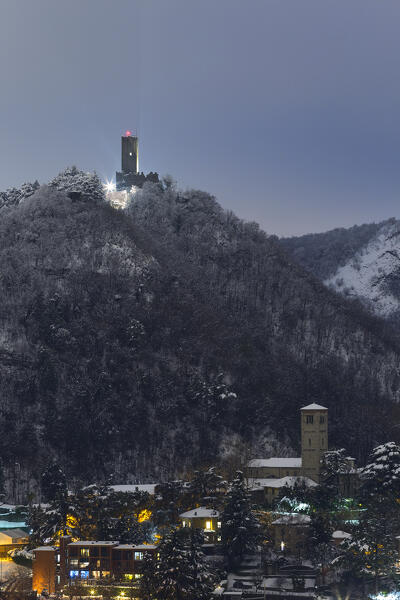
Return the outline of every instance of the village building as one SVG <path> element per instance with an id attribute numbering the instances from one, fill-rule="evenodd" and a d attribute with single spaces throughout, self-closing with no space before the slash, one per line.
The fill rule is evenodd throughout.
<path id="1" fill-rule="evenodd" d="M 301 439 L 301 457 L 286 457 L 256 458 L 249 461 L 246 466 L 245 472 L 249 489 L 257 500 L 271 504 L 278 497 L 285 486 L 293 487 L 300 486 L 312 487 L 320 483 L 321 458 L 328 449 L 328 408 L 314 403 L 300 409 Z M 345 473 L 338 473 L 338 481 L 341 492 L 344 497 L 352 497 L 359 487 L 359 473 L 355 466 L 355 459 L 347 457 L 348 468 Z"/>
<path id="2" fill-rule="evenodd" d="M 57 550 L 55 546 L 44 546 L 38 547 L 33 551 L 32 576 L 32 590 L 40 594 L 43 592 L 47 592 L 49 594 L 54 594 L 60 582 L 57 578 L 57 560 L 56 556 Z"/>
<path id="3" fill-rule="evenodd" d="M 248 485 L 254 501 L 261 504 L 267 504 L 271 506 L 282 494 L 285 488 L 312 488 L 319 485 L 309 478 L 301 476 L 286 476 L 278 479 L 270 478 L 266 479 L 260 478 L 248 479 Z"/>
<path id="4" fill-rule="evenodd" d="M 28 533 L 20 528 L 16 528 L 14 529 L 5 529 L 0 531 L 0 558 L 6 558 L 9 551 L 14 549 L 23 548 L 28 542 Z"/>
<path id="5" fill-rule="evenodd" d="M 221 539 L 220 531 L 221 527 L 220 515 L 219 511 L 203 507 L 199 507 L 183 513 L 179 517 L 181 521 L 182 527 L 191 527 L 197 529 L 202 530 L 204 534 L 205 543 L 210 544 L 218 543 Z"/>
<path id="6" fill-rule="evenodd" d="M 311 519 L 308 515 L 297 513 L 289 513 L 281 516 L 271 523 L 274 551 L 300 556 L 304 551 L 308 538 Z"/>
<path id="7" fill-rule="evenodd" d="M 146 553 L 156 553 L 157 549 L 156 545 L 147 545 L 121 544 L 117 541 L 81 541 L 71 542 L 70 536 L 64 536 L 60 541 L 60 547 L 48 546 L 36 548 L 33 552 L 33 568 L 32 589 L 40 593 L 44 590 L 53 593 L 67 584 L 77 583 L 94 585 L 99 582 L 115 581 L 123 583 L 139 579 L 142 573 L 142 565 Z"/>

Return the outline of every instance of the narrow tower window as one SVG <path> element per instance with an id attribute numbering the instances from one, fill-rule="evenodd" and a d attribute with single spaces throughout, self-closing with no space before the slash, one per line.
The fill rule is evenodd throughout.
<path id="1" fill-rule="evenodd" d="M 313 422 L 313 415 L 307 415 L 306 418 L 306 423 L 308 424 L 312 424 Z"/>

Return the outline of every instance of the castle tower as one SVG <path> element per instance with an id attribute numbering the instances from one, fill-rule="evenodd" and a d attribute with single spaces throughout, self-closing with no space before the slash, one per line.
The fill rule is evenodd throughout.
<path id="1" fill-rule="evenodd" d="M 323 454 L 328 448 L 328 409 L 320 405 L 314 403 L 302 408 L 301 409 L 301 443 L 302 465 L 302 475 L 310 478 L 318 483 L 320 471 L 320 460 Z"/>
<path id="2" fill-rule="evenodd" d="M 138 140 L 138 137 L 132 135 L 130 131 L 126 131 L 125 135 L 121 137 L 121 170 L 123 174 L 134 173 L 132 174 L 137 174 L 139 169 Z"/>

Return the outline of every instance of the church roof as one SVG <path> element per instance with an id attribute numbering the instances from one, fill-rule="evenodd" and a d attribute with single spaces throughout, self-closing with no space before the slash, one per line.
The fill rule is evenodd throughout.
<path id="1" fill-rule="evenodd" d="M 247 466 L 250 467 L 262 467 L 285 468 L 300 468 L 302 465 L 302 461 L 301 457 L 295 458 L 283 458 L 273 457 L 266 459 L 254 459 L 250 460 Z"/>
<path id="2" fill-rule="evenodd" d="M 303 485 L 306 487 L 316 487 L 318 484 L 309 478 L 302 476 L 287 476 L 278 479 L 276 478 L 248 478 L 248 485 L 250 489 L 275 488 L 281 488 L 287 486 L 291 488 L 295 487 L 297 485 Z"/>
<path id="3" fill-rule="evenodd" d="M 328 408 L 317 404 L 315 403 L 313 403 L 311 404 L 301 408 L 301 410 L 328 410 Z"/>

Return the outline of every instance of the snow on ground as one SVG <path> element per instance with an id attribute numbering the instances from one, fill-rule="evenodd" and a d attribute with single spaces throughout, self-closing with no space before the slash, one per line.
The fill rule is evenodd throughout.
<path id="1" fill-rule="evenodd" d="M 27 567 L 21 565 L 17 565 L 17 564 L 10 560 L 0 560 L 0 581 L 3 583 L 15 577 L 21 577 L 26 576 L 31 574 L 31 570 Z"/>
<path id="2" fill-rule="evenodd" d="M 332 287 L 337 291 L 348 296 L 358 297 L 372 307 L 373 311 L 382 316 L 387 316 L 400 309 L 400 301 L 388 291 L 386 284 L 389 277 L 400 268 L 400 230 L 398 222 L 383 225 L 376 235 L 347 263 L 343 266 L 339 267 L 335 274 L 325 281 L 326 285 Z"/>

